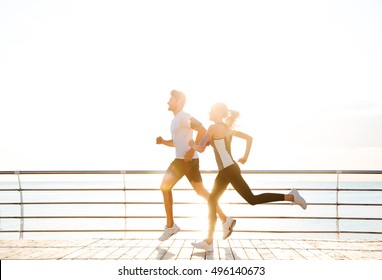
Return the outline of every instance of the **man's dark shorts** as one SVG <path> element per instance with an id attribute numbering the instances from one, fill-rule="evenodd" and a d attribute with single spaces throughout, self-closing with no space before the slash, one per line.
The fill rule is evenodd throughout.
<path id="1" fill-rule="evenodd" d="M 190 182 L 202 182 L 202 179 L 199 168 L 199 159 L 193 159 L 192 161 L 186 162 L 182 159 L 175 159 L 170 165 L 166 172 L 167 174 L 171 174 L 171 175 L 179 180 L 185 175 Z"/>

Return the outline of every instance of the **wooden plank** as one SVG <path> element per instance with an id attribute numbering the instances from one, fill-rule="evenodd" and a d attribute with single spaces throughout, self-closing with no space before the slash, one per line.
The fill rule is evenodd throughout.
<path id="1" fill-rule="evenodd" d="M 120 258 L 122 256 L 128 251 L 131 249 L 127 247 L 120 247 L 118 248 L 117 248 L 108 255 L 103 258 L 105 260 L 116 260 Z"/>
<path id="2" fill-rule="evenodd" d="M 220 260 L 221 258 L 218 246 L 218 242 L 214 242 L 214 250 L 211 252 L 206 252 L 205 257 L 206 260 Z"/>
<path id="3" fill-rule="evenodd" d="M 20 253 L 21 252 L 17 252 L 16 249 L 7 247 L 4 247 L 0 248 L 0 260 L 12 259 L 12 258 Z"/>
<path id="4" fill-rule="evenodd" d="M 235 260 L 248 260 L 248 256 L 242 245 L 240 241 L 236 239 L 229 239 L 228 242 L 230 245 L 233 256 Z"/>
<path id="5" fill-rule="evenodd" d="M 306 259 L 293 248 L 295 247 L 291 247 L 289 243 L 285 240 L 273 240 L 274 245 L 277 246 L 278 250 L 281 255 L 282 256 L 278 256 L 276 255 L 279 259 L 284 260 L 297 260 Z"/>
<path id="6" fill-rule="evenodd" d="M 313 246 L 309 240 L 300 240 L 298 241 L 297 241 L 300 246 L 305 249 L 310 256 L 315 256 L 319 259 L 322 260 L 335 260 L 315 246 Z M 312 257 L 311 257 L 311 259 L 315 259 Z"/>
<path id="7" fill-rule="evenodd" d="M 242 246 L 248 257 L 248 259 L 253 260 L 260 260 L 264 259 L 262 257 L 254 246 L 252 242 L 251 241 L 247 239 L 242 239 L 244 240 L 240 240 Z"/>
<path id="8" fill-rule="evenodd" d="M 218 240 L 217 243 L 219 254 L 221 260 L 234 260 L 234 256 L 233 254 L 229 243 L 228 240 Z"/>
<path id="9" fill-rule="evenodd" d="M 119 258 L 121 260 L 127 259 L 129 260 L 134 259 L 136 255 L 140 253 L 141 251 L 145 249 L 145 247 L 152 241 L 150 240 L 144 239 L 142 240 L 137 240 L 138 242 L 132 246 L 130 250 L 126 252 L 126 253 Z"/>
<path id="10" fill-rule="evenodd" d="M 215 241 L 215 250 L 207 253 L 203 250 L 196 250 L 190 245 L 193 240 L 185 239 L 178 239 L 162 242 L 151 239 L 90 239 L 86 240 L 0 240 L 0 259 L 34 259 L 38 260 L 48 259 L 156 259 L 193 260 L 219 260 L 247 259 L 256 260 L 260 259 L 273 260 L 277 259 L 336 260 L 382 260 L 382 241 L 378 240 L 312 240 L 290 239 L 286 240 L 278 239 L 232 239 Z"/>
<path id="11" fill-rule="evenodd" d="M 206 259 L 206 255 L 212 253 L 208 253 L 204 250 L 199 249 L 192 247 L 192 252 L 190 259 L 191 260 L 204 260 Z M 189 244 L 192 246 L 191 243 L 194 242 L 199 242 L 202 240 L 192 240 Z M 216 251 L 216 248 L 215 249 Z"/>
<path id="12" fill-rule="evenodd" d="M 28 253 L 24 248 L 14 248 L 10 251 L 13 253 L 6 258 L 7 259 L 27 259 Z"/>
<path id="13" fill-rule="evenodd" d="M 176 239 L 171 245 L 168 249 L 166 253 L 163 257 L 162 259 L 165 260 L 177 259 L 178 256 L 185 242 L 185 240 L 178 240 Z"/>
<path id="14" fill-rule="evenodd" d="M 263 260 L 277 260 L 277 257 L 273 254 L 269 248 L 268 249 L 266 243 L 265 245 L 266 240 L 253 240 L 254 244 L 254 246 L 257 246 L 257 250 L 261 256 Z"/>
<path id="15" fill-rule="evenodd" d="M 149 258 L 156 250 L 160 243 L 160 241 L 156 240 L 150 240 L 150 242 L 136 255 L 134 259 L 137 260 L 145 260 Z"/>
<path id="16" fill-rule="evenodd" d="M 328 246 L 327 244 L 326 248 L 333 247 L 336 249 L 334 250 L 341 252 L 341 254 L 349 259 L 356 260 L 371 259 L 374 255 L 376 258 L 376 254 L 377 252 L 375 250 L 380 242 L 372 242 L 364 241 L 356 242 L 353 240 L 347 240 L 344 242 L 339 242 L 334 246 Z"/>
<path id="17" fill-rule="evenodd" d="M 153 253 L 153 254 L 148 257 L 149 260 L 161 260 L 166 255 L 167 251 L 171 246 L 171 245 L 174 241 L 173 239 L 169 239 L 169 240 L 164 241 L 159 244 Z"/>
<path id="18" fill-rule="evenodd" d="M 211 253 L 208 253 L 203 250 L 196 249 L 194 248 L 191 258 L 191 260 L 204 260 L 206 259 L 206 255 Z"/>
<path id="19" fill-rule="evenodd" d="M 41 260 L 46 259 L 51 259 L 50 255 L 54 254 L 55 249 L 56 250 L 60 250 L 57 248 L 38 247 L 36 247 L 32 249 L 28 249 L 30 250 L 28 254 L 25 259 Z"/>
<path id="20" fill-rule="evenodd" d="M 118 259 L 125 258 L 129 258 L 128 256 L 132 254 L 136 254 L 136 250 L 134 248 L 142 241 L 138 239 L 133 239 L 129 242 L 124 244 L 121 248 L 120 253 L 123 252 L 118 258 Z"/>
<path id="21" fill-rule="evenodd" d="M 86 247 L 86 246 L 82 247 L 78 247 L 80 248 L 75 247 L 73 251 L 67 255 L 64 256 L 60 259 L 65 259 L 63 260 L 70 259 L 75 259 L 81 255 L 85 254 L 88 250 Z"/>
<path id="22" fill-rule="evenodd" d="M 205 260 L 220 260 L 219 250 L 218 250 L 214 248 L 214 250 L 210 252 L 206 252 L 205 256 Z"/>
<path id="23" fill-rule="evenodd" d="M 51 247 L 58 248 L 62 248 L 60 247 L 67 248 L 71 248 L 73 251 L 73 253 L 77 251 L 81 250 L 84 252 L 89 249 L 86 248 L 91 248 L 92 244 L 96 243 L 98 241 L 95 239 L 91 240 L 69 240 L 59 241 L 62 245 L 58 244 L 60 243 L 55 242 L 53 246 L 52 244 Z"/>
<path id="24" fill-rule="evenodd" d="M 341 241 L 333 242 L 329 240 L 312 240 L 308 242 L 314 247 L 316 251 L 314 252 L 316 253 L 321 257 L 329 257 L 336 260 L 348 260 L 348 258 L 341 253 L 338 249 L 343 245 Z"/>
<path id="25" fill-rule="evenodd" d="M 111 246 L 107 248 L 105 248 L 101 247 L 100 251 L 97 253 L 93 255 L 91 259 L 104 259 L 108 256 L 114 252 L 119 248 L 117 247 Z"/>
<path id="26" fill-rule="evenodd" d="M 38 255 L 41 255 L 41 248 L 34 248 L 26 247 L 24 248 L 18 248 L 19 251 L 20 249 L 20 254 L 17 255 L 19 256 L 15 256 L 15 259 L 22 259 L 29 260 Z"/>
<path id="27" fill-rule="evenodd" d="M 297 242 L 294 240 L 287 240 L 286 242 L 290 247 L 294 249 L 296 253 L 300 255 L 302 259 L 311 260 L 318 260 L 321 259 L 310 251 L 301 246 L 299 242 Z"/>
<path id="28" fill-rule="evenodd" d="M 44 257 L 44 259 L 57 260 L 58 260 L 71 253 L 72 251 L 73 253 L 73 248 L 71 247 L 66 247 L 68 248 L 62 247 L 64 248 L 52 248 L 52 250 L 48 255 Z"/>
<path id="29" fill-rule="evenodd" d="M 177 257 L 178 260 L 191 260 L 192 258 L 193 253 L 194 249 L 191 243 L 196 241 L 194 240 L 185 240 L 181 249 Z"/>
<path id="30" fill-rule="evenodd" d="M 91 258 L 93 259 L 117 259 L 121 257 L 127 250 L 128 252 L 129 247 L 134 246 L 135 242 L 136 241 L 132 242 L 132 239 L 113 239 L 109 240 L 101 240 L 95 244 L 94 245 L 99 247 L 104 248 L 104 249 L 100 251 Z"/>
<path id="31" fill-rule="evenodd" d="M 280 243 L 278 241 L 270 240 L 266 240 L 265 244 L 275 257 L 279 260 L 285 260 L 289 259 L 289 257 L 287 253 L 280 247 Z"/>
<path id="32" fill-rule="evenodd" d="M 113 247 L 111 247 L 115 249 L 110 251 L 112 252 L 105 256 L 103 256 L 103 259 L 108 260 L 114 260 L 118 259 L 131 249 L 138 241 L 134 239 L 129 239 L 131 240 L 117 240 L 113 241 Z M 102 254 L 102 252 L 98 252 L 101 254 Z"/>

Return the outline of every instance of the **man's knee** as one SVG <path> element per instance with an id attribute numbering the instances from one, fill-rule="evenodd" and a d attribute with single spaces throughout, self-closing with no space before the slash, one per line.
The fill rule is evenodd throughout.
<path id="1" fill-rule="evenodd" d="M 202 182 L 193 182 L 192 185 L 196 193 L 201 196 L 206 198 L 207 200 L 209 196 L 209 195 L 208 191 L 205 188 Z"/>
<path id="2" fill-rule="evenodd" d="M 172 185 L 168 184 L 162 184 L 160 187 L 161 191 L 164 193 L 166 193 L 171 192 L 172 188 Z"/>
<path id="3" fill-rule="evenodd" d="M 196 193 L 200 196 L 204 197 L 204 198 L 208 199 L 209 195 L 208 191 L 205 189 L 201 188 L 199 189 L 195 189 Z"/>
<path id="4" fill-rule="evenodd" d="M 161 184 L 160 188 L 163 193 L 170 192 L 175 185 L 177 183 L 178 179 L 166 173 L 166 174 L 163 179 Z"/>

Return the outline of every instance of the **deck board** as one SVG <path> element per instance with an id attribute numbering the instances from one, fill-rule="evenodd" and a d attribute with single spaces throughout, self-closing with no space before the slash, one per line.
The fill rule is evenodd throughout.
<path id="1" fill-rule="evenodd" d="M 239 239 L 219 240 L 215 241 L 215 251 L 206 253 L 202 250 L 193 248 L 191 244 L 196 240 L 184 239 L 172 239 L 162 242 L 152 239 L 89 239 L 85 240 L 0 240 L 0 259 L 5 260 L 116 260 L 120 259 L 139 260 L 382 260 L 382 240 L 335 240 L 313 239 Z"/>

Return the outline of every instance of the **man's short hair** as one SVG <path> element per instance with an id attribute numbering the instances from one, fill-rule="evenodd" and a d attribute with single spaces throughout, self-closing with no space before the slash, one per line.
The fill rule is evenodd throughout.
<path id="1" fill-rule="evenodd" d="M 173 90 L 172 89 L 171 94 L 178 102 L 181 102 L 182 106 L 184 106 L 186 102 L 186 95 L 182 92 L 177 90 Z"/>

